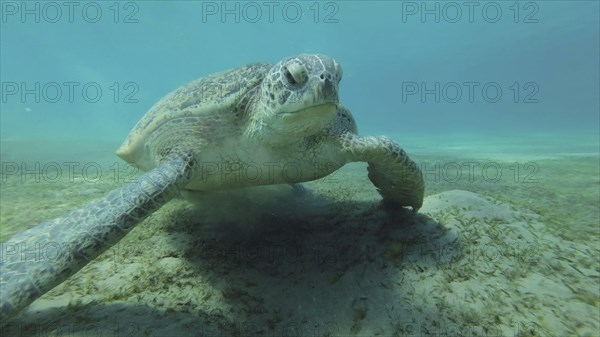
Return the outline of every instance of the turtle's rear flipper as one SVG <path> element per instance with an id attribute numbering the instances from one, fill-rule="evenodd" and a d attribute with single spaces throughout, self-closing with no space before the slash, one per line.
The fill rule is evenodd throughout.
<path id="1" fill-rule="evenodd" d="M 191 161 L 187 156 L 178 156 L 164 161 L 160 166 L 140 177 L 134 182 L 109 192 L 105 197 L 89 202 L 81 208 L 70 212 L 59 218 L 42 223 L 14 237 L 2 244 L 3 258 L 0 262 L 0 313 L 3 321 L 16 313 L 75 273 L 101 253 L 116 243 L 136 225 L 171 199 L 177 193 L 178 189 L 187 183 L 192 174 Z"/>

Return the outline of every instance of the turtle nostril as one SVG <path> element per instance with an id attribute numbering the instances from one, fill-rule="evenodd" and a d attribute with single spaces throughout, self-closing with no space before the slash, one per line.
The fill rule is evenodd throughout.
<path id="1" fill-rule="evenodd" d="M 323 81 L 332 81 L 332 75 L 329 73 L 325 72 L 321 74 L 320 74 L 319 78 Z"/>

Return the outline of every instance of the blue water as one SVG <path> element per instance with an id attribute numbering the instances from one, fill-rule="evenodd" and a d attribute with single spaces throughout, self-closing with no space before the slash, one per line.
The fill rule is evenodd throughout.
<path id="1" fill-rule="evenodd" d="M 569 2 L 563 1 L 520 3 L 515 7 L 513 2 L 454 3 L 432 2 L 280 2 L 269 14 L 270 2 L 150 2 L 120 3 L 118 9 L 111 3 L 77 3 L 71 15 L 66 4 L 3 2 L 1 38 L 2 114 L 2 138 L 43 137 L 122 139 L 148 108 L 165 94 L 190 80 L 218 71 L 257 61 L 274 63 L 286 56 L 304 52 L 329 54 L 341 62 L 345 71 L 341 86 L 341 99 L 354 113 L 362 131 L 372 133 L 415 134 L 472 133 L 509 135 L 516 132 L 547 133 L 575 132 L 597 135 L 599 122 L 599 41 L 598 1 Z M 74 87 L 72 103 L 69 98 L 69 85 Z M 33 92 L 22 96 L 23 89 Z"/>

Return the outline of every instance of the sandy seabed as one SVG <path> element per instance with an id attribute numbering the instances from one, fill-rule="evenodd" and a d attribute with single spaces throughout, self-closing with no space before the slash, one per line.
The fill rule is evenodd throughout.
<path id="1" fill-rule="evenodd" d="M 600 177 L 598 153 L 585 148 L 540 149 L 532 146 L 525 152 L 511 154 L 510 146 L 500 143 L 478 144 L 457 142 L 441 148 L 417 139 L 402 145 L 424 169 L 427 183 L 425 203 L 418 213 L 386 208 L 368 179 L 364 163 L 351 164 L 324 179 L 303 184 L 309 191 L 304 193 L 287 187 L 233 191 L 173 200 L 136 227 L 122 241 L 12 319 L 2 323 L 2 336 L 432 336 L 600 336 Z M 34 144 L 2 140 L 2 187 L 0 193 L 0 240 L 99 197 L 136 175 L 112 154 L 118 143 Z M 22 165 L 33 172 L 26 175 Z M 100 167 L 101 175 L 93 174 Z"/>

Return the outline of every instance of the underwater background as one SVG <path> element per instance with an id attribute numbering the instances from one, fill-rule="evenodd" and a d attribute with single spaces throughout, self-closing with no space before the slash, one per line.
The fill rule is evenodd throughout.
<path id="1" fill-rule="evenodd" d="M 138 120 L 164 95 L 197 77 L 255 62 L 273 63 L 298 53 L 322 53 L 336 58 L 344 68 L 339 98 L 353 112 L 361 135 L 389 135 L 422 167 L 426 181 L 426 202 L 418 216 L 388 214 L 379 207 L 379 196 L 367 177 L 366 164 L 351 164 L 323 180 L 307 183 L 311 196 L 283 198 L 228 195 L 195 202 L 174 200 L 135 229 L 115 248 L 132 247 L 125 255 L 113 248 L 2 327 L 7 334 L 101 335 L 162 336 L 260 335 L 265 336 L 419 336 L 428 334 L 466 336 L 600 336 L 600 3 L 596 1 L 318 1 L 252 2 L 220 1 L 24 2 L 2 1 L 0 35 L 0 154 L 1 158 L 0 241 L 99 197 L 137 174 L 113 154 Z M 268 252 L 274 247 L 303 247 L 304 259 L 274 258 Z M 259 242 L 259 258 L 243 259 L 244 247 Z M 83 167 L 100 168 L 100 174 L 89 179 Z M 241 246 L 242 258 L 230 254 Z M 78 164 L 71 175 L 69 163 Z"/>

